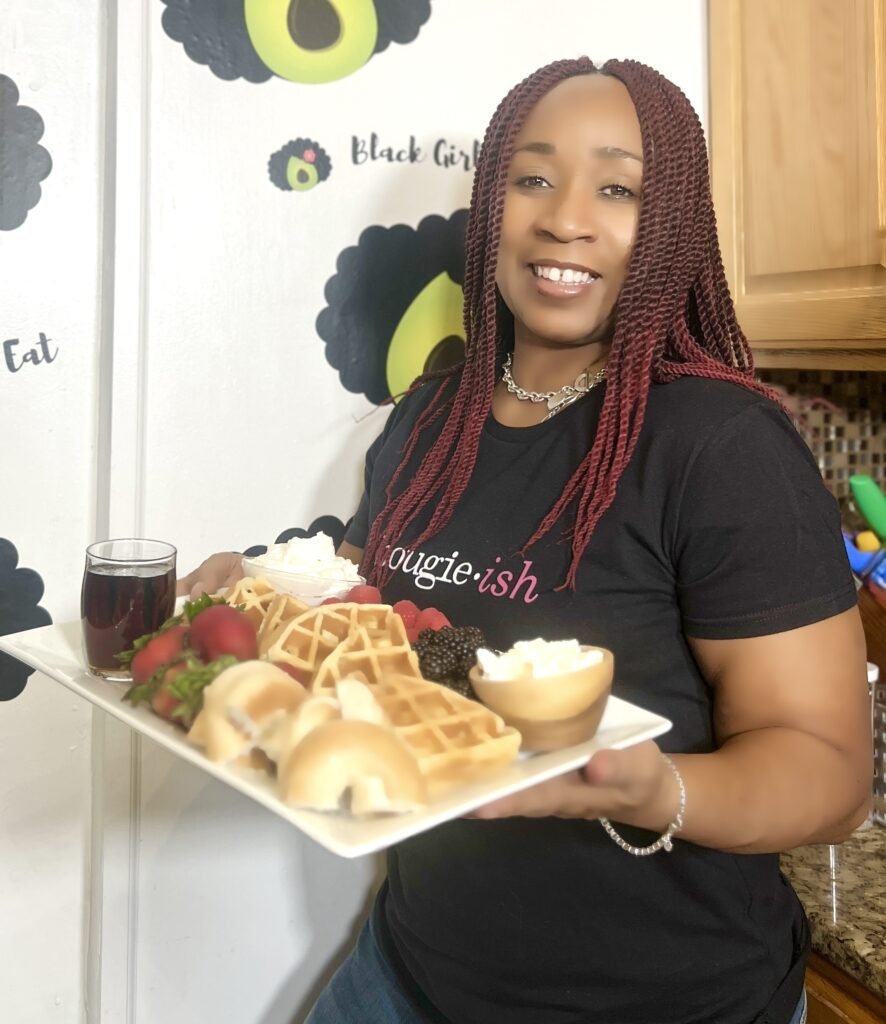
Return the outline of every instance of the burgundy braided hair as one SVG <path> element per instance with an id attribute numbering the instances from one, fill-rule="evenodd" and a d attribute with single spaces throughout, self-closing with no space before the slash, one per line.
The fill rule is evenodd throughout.
<path id="1" fill-rule="evenodd" d="M 643 197 L 627 275 L 618 303 L 607 369 L 607 385 L 596 435 L 589 452 L 525 545 L 526 549 L 550 531 L 574 502 L 574 524 L 568 532 L 573 557 L 563 586 L 575 587 L 578 564 L 600 519 L 614 499 L 617 483 L 635 448 L 643 423 L 650 385 L 692 375 L 736 383 L 771 397 L 769 389 L 754 379 L 751 351 L 736 319 L 723 268 L 710 190 L 706 147 L 699 119 L 683 92 L 656 71 L 635 61 L 608 61 L 599 72 L 588 58 L 555 62 L 535 72 L 511 90 L 495 112 L 486 133 L 475 175 L 466 235 L 465 304 L 466 357 L 463 364 L 420 378 L 417 387 L 432 379 L 459 378 L 455 392 L 443 382 L 417 420 L 388 489 L 386 505 L 372 524 L 362 563 L 365 576 L 381 584 L 393 575 L 386 562 L 387 551 L 429 506 L 434 507 L 428 525 L 409 545 L 417 547 L 447 525 L 475 467 L 481 432 L 489 415 L 502 352 L 511 345 L 509 317 L 503 314 L 495 282 L 506 182 L 515 140 L 533 106 L 555 86 L 573 76 L 600 73 L 616 77 L 626 86 L 635 106 L 643 135 Z M 400 494 L 394 489 L 422 433 L 448 412 L 439 435 Z"/>

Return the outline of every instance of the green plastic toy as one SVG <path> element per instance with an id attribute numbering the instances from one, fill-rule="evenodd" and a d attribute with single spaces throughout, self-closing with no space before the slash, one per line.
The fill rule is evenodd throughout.
<path id="1" fill-rule="evenodd" d="M 855 502 L 859 510 L 875 534 L 883 541 L 886 537 L 886 496 L 871 476 L 864 474 L 858 474 L 850 477 L 850 485 Z"/>

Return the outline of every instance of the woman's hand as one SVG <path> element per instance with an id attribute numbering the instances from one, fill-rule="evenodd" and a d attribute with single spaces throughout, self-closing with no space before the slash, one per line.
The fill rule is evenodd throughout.
<path id="1" fill-rule="evenodd" d="M 177 582 L 176 596 L 184 596 L 195 599 L 204 593 L 213 594 L 232 585 L 243 576 L 241 561 L 242 556 L 236 552 L 222 552 L 211 555 L 196 569 Z"/>
<path id="2" fill-rule="evenodd" d="M 678 783 L 656 744 L 650 741 L 622 751 L 606 750 L 597 752 L 583 768 L 532 787 L 476 809 L 470 817 L 485 819 L 517 816 L 579 818 L 593 819 L 604 817 L 663 833 L 677 814 L 680 800 Z"/>

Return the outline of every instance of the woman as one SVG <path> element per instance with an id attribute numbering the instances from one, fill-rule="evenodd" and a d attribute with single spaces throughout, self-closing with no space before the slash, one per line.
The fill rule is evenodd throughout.
<path id="1" fill-rule="evenodd" d="M 840 842 L 866 815 L 871 763 L 864 644 L 834 502 L 824 489 L 813 460 L 780 407 L 753 378 L 750 351 L 736 322 L 719 255 L 702 130 L 683 93 L 655 72 L 635 62 L 609 62 L 599 72 L 586 58 L 544 67 L 510 92 L 492 119 L 476 174 L 468 229 L 465 279 L 467 344 L 465 366 L 420 383 L 397 407 L 367 457 L 365 494 L 342 547 L 393 601 L 408 597 L 441 608 L 457 624 L 479 625 L 496 648 L 536 636 L 579 639 L 614 649 L 617 694 L 672 719 L 674 728 L 657 743 L 598 753 L 582 772 L 548 782 L 405 842 L 388 852 L 388 876 L 366 930 L 309 1017 L 309 1024 L 444 1021 L 454 1024 L 639 1024 L 791 1024 L 804 1018 L 803 975 L 808 934 L 801 906 L 778 870 L 777 851 L 810 842 Z M 218 585 L 232 563 L 216 555 L 182 583 Z"/>

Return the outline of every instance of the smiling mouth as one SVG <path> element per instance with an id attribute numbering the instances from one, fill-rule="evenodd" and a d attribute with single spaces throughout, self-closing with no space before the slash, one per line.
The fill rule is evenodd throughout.
<path id="1" fill-rule="evenodd" d="M 587 268 L 565 265 L 533 264 L 528 265 L 536 277 L 556 283 L 579 285 L 588 284 L 602 276 L 594 271 Z"/>

